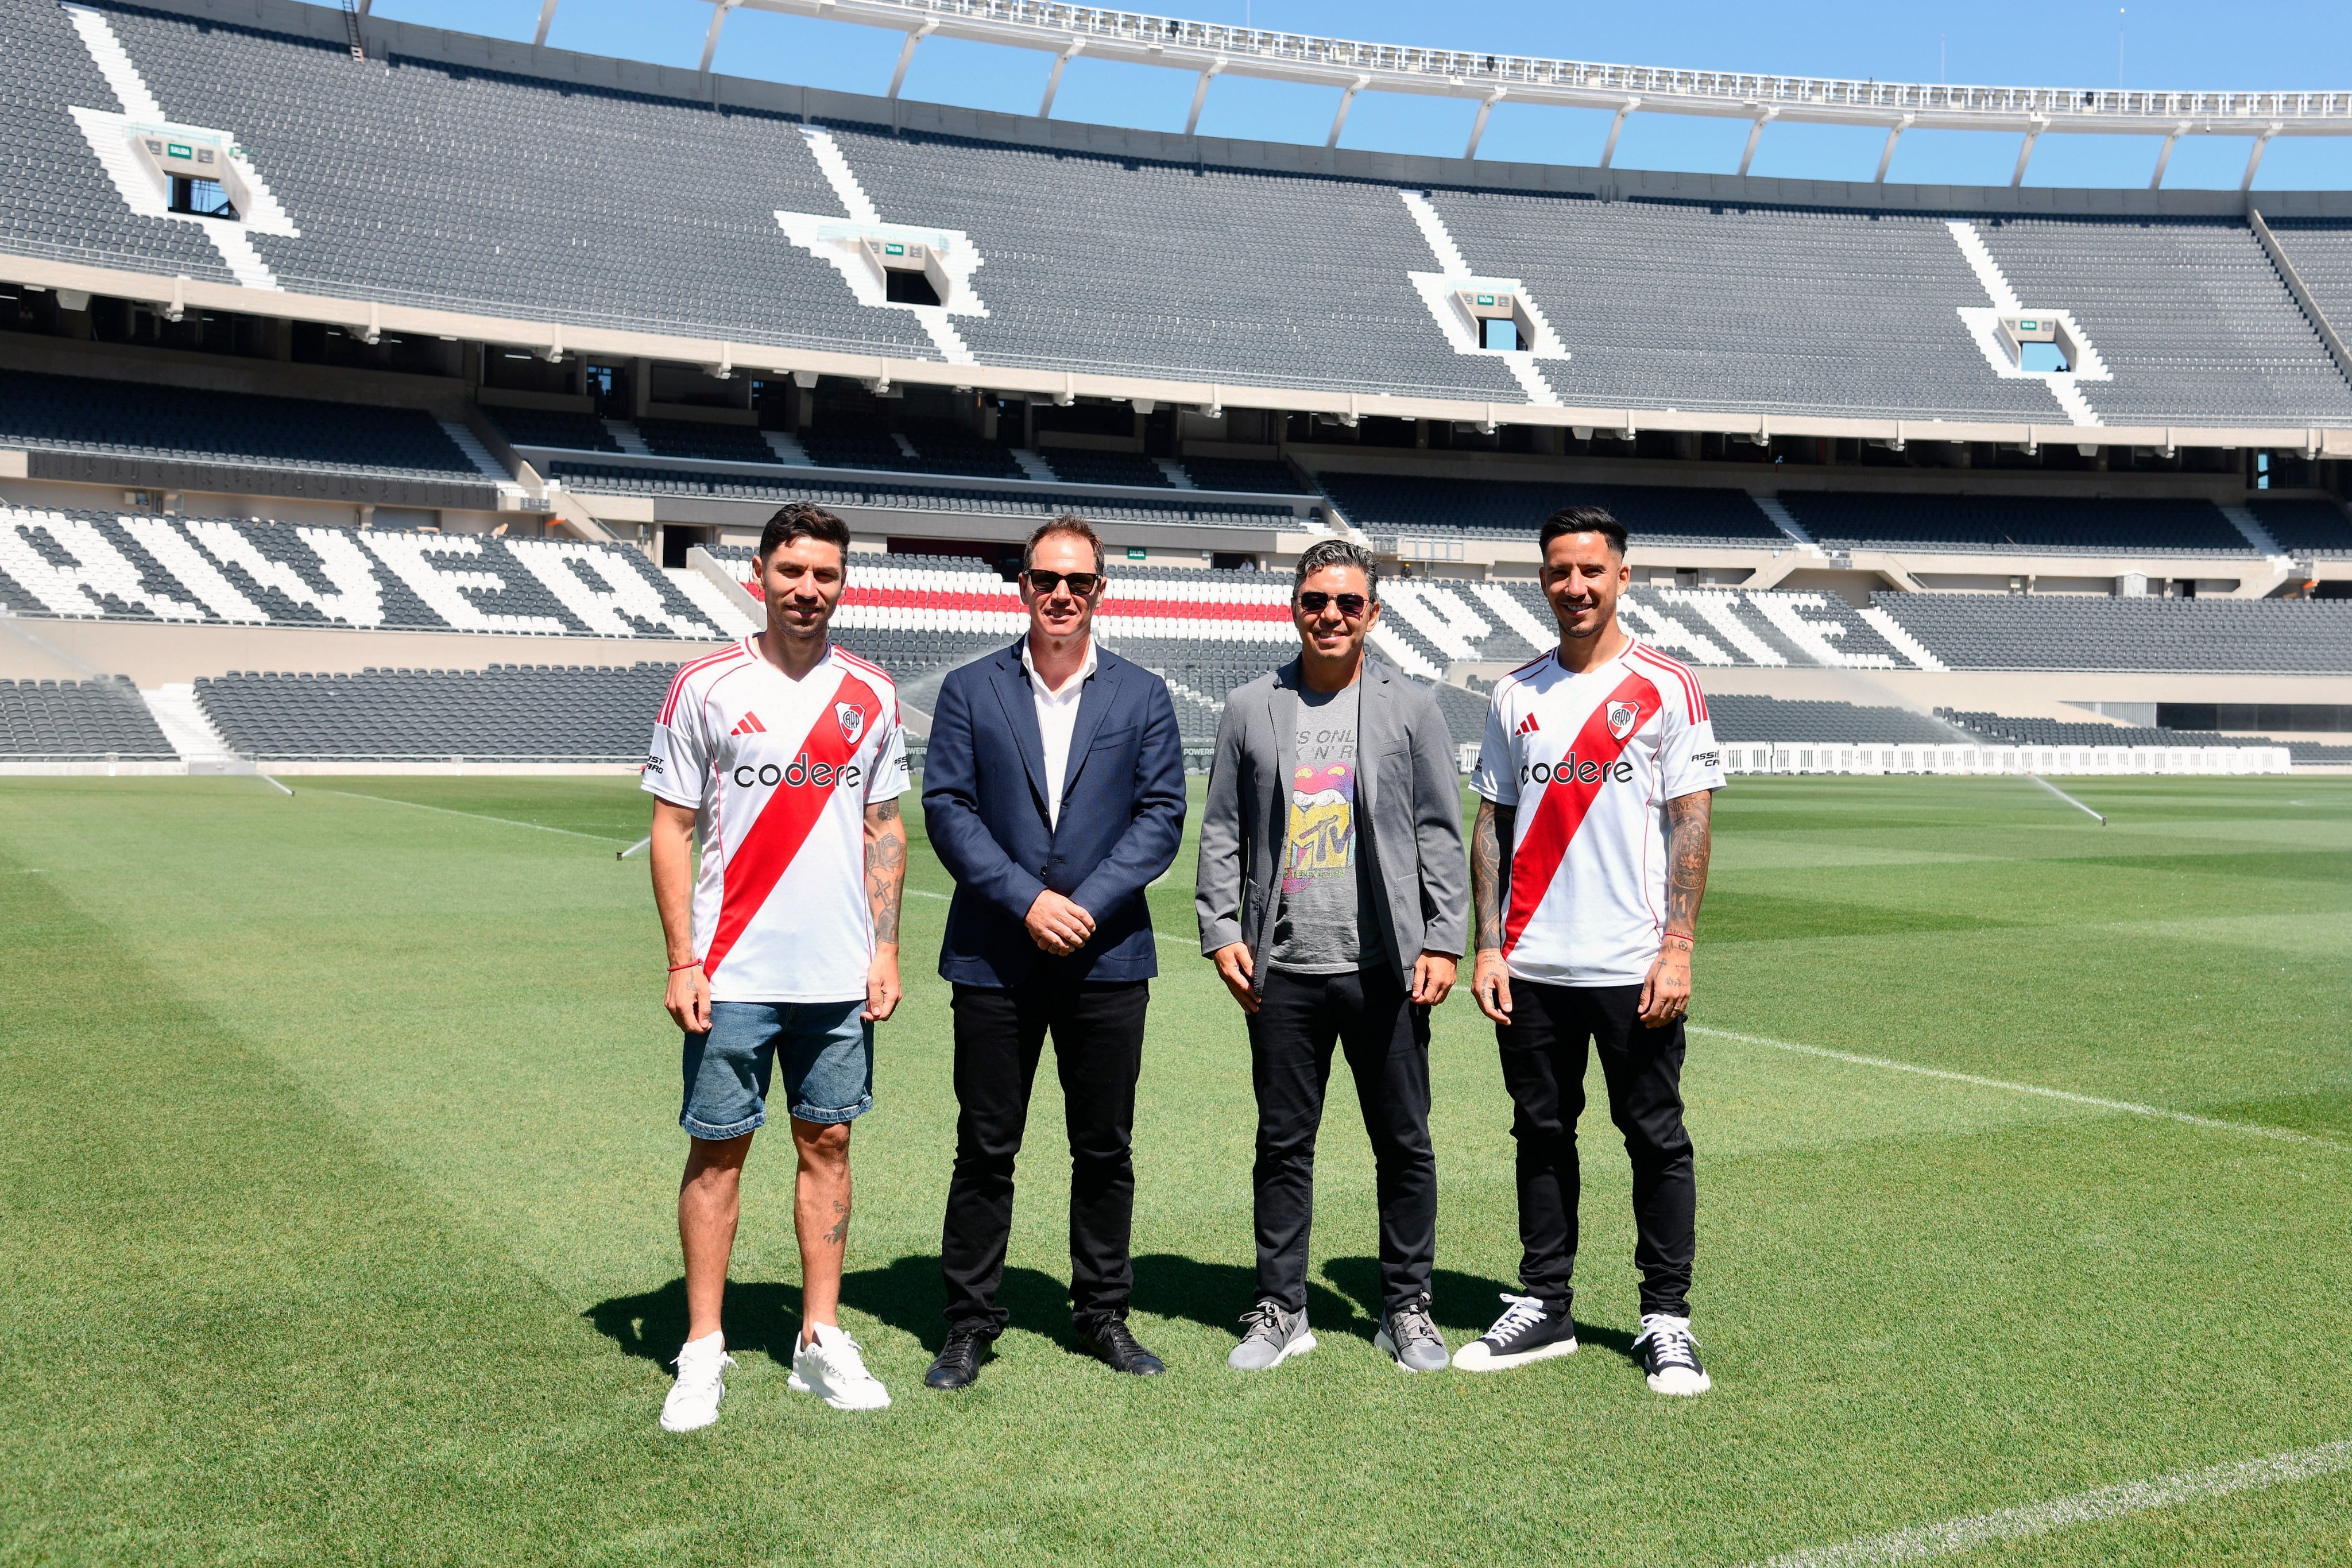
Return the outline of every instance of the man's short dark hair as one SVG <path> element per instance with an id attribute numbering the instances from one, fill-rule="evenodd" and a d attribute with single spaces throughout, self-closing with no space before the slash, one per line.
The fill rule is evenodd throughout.
<path id="1" fill-rule="evenodd" d="M 1104 547 L 1097 532 L 1088 522 L 1075 514 L 1063 514 L 1038 527 L 1028 538 L 1023 551 L 1023 567 L 1024 570 L 1032 564 L 1035 549 L 1044 539 L 1055 535 L 1066 535 L 1082 538 L 1091 546 L 1095 562 L 1095 571 L 1098 576 L 1104 574 Z"/>
<path id="2" fill-rule="evenodd" d="M 811 538 L 835 545 L 842 554 L 845 568 L 851 543 L 848 526 L 834 513 L 809 502 L 793 502 L 779 509 L 765 524 L 756 553 L 763 560 L 798 538 Z"/>
<path id="3" fill-rule="evenodd" d="M 1595 532 L 1604 536 L 1611 550 L 1622 559 L 1626 552 L 1628 534 L 1624 526 L 1604 508 L 1593 507 L 1569 507 L 1555 512 L 1543 524 L 1539 538 L 1539 553 L 1548 553 L 1549 544 L 1557 538 L 1576 533 Z"/>
<path id="4" fill-rule="evenodd" d="M 1353 568 L 1361 571 L 1366 578 L 1369 599 L 1375 603 L 1379 602 L 1380 570 L 1377 559 L 1370 550 L 1349 540 L 1339 538 L 1325 538 L 1309 545 L 1302 553 L 1297 565 L 1294 581 L 1294 596 L 1306 579 L 1319 570 L 1333 567 Z"/>

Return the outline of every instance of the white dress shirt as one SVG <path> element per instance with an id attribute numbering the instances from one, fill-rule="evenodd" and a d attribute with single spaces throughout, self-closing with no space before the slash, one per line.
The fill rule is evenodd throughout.
<path id="1" fill-rule="evenodd" d="M 1023 639 L 1021 661 L 1029 676 L 1042 742 L 1047 792 L 1049 827 L 1057 828 L 1068 759 L 1083 688 L 1097 668 L 1097 651 L 1089 636 L 1083 663 L 1058 692 L 1049 688 L 1036 669 L 1027 640 Z"/>

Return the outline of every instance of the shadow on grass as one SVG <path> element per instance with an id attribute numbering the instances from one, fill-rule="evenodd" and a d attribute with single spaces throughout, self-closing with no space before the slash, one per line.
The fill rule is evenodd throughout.
<path id="1" fill-rule="evenodd" d="M 1432 1317 L 1442 1330 L 1457 1331 L 1474 1336 L 1483 1333 L 1501 1313 L 1503 1293 L 1518 1294 L 1516 1284 L 1438 1268 L 1431 1275 Z M 1377 1332 L 1383 1307 L 1378 1259 L 1369 1257 L 1330 1259 L 1322 1269 L 1325 1277 L 1344 1300 L 1345 1312 L 1355 1314 L 1355 1321 L 1339 1325 L 1368 1338 Z M 1623 1330 L 1577 1320 L 1577 1336 L 1580 1344 L 1604 1347 L 1638 1364 L 1639 1357 L 1633 1348 L 1633 1336 Z M 1319 1333 L 1323 1320 L 1314 1317 Z"/>
<path id="2" fill-rule="evenodd" d="M 848 1271 L 842 1281 L 843 1303 L 934 1348 L 945 1338 L 945 1294 L 937 1255 L 908 1255 L 882 1268 Z M 650 1291 L 611 1299 L 591 1307 L 582 1315 L 625 1354 L 667 1365 L 685 1340 L 688 1321 L 682 1276 Z M 780 1281 L 730 1281 L 722 1311 L 722 1328 L 730 1352 L 755 1351 L 789 1364 L 800 1322 L 800 1288 Z M 1037 1333 L 1080 1354 L 1071 1332 L 1069 1294 L 1064 1281 L 1035 1270 L 1013 1266 L 1006 1270 L 996 1299 L 1008 1313 L 1008 1328 Z M 1153 1259 L 1139 1261 L 1139 1273 L 1156 1272 L 1161 1262 L 1187 1263 L 1184 1260 Z M 1139 1285 L 1136 1303 L 1148 1312 L 1165 1312 L 1147 1303 Z"/>

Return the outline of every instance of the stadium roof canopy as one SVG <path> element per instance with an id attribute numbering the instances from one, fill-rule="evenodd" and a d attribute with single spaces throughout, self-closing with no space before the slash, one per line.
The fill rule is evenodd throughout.
<path id="1" fill-rule="evenodd" d="M 2183 134 L 2246 137 L 2253 141 L 2240 189 L 2250 189 L 2267 143 L 2275 136 L 2352 136 L 2352 91 L 2194 91 L 1924 84 L 1645 67 L 1357 41 L 1040 0 L 714 0 L 700 68 L 709 69 L 727 14 L 740 5 L 904 31 L 907 35 L 887 96 L 897 98 L 918 45 L 932 35 L 1056 54 L 1039 113 L 1049 114 L 1065 63 L 1076 55 L 1198 73 L 1186 133 L 1195 131 L 1212 82 L 1220 75 L 1242 75 L 1339 88 L 1342 95 L 1325 145 L 1336 146 L 1355 96 L 1365 90 L 1466 98 L 1482 101 L 1464 156 L 1475 156 L 1493 107 L 1501 100 L 1617 111 L 1600 163 L 1609 167 L 1626 118 L 1637 111 L 1748 120 L 1753 124 L 1738 172 L 1747 174 L 1765 126 L 1776 120 L 1888 129 L 1875 179 L 1883 183 L 1899 136 L 1908 129 L 2020 133 L 2023 138 L 2011 184 L 2021 184 L 2038 136 L 2045 132 L 2155 135 L 2165 138 L 2149 184 L 2160 188 L 2175 144 Z M 560 0 L 543 0 L 536 41 L 543 44 Z"/>

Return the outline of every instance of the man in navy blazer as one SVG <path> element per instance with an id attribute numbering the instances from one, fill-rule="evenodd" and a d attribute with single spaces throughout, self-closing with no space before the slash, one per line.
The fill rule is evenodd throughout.
<path id="1" fill-rule="evenodd" d="M 1025 547 L 1020 591 L 1031 624 L 1022 642 L 950 674 L 940 693 L 926 751 L 923 799 L 929 842 L 957 883 L 939 968 L 953 988 L 954 1079 L 961 1113 L 941 1245 L 950 1334 L 925 1381 L 937 1390 L 968 1387 L 1007 1316 L 996 1301 L 1011 1226 L 1014 1168 L 1044 1041 L 1050 1031 L 1064 1093 L 1072 1166 L 1069 1228 L 1074 1322 L 1083 1345 L 1120 1372 L 1151 1375 L 1165 1369 L 1128 1331 L 1133 1187 L 1131 1133 L 1150 982 L 1157 974 L 1156 945 L 1144 890 L 1171 866 L 1181 837 L 1187 789 L 1171 694 L 1160 677 L 1094 643 L 1090 626 L 1105 584 L 1101 542 L 1084 520 L 1066 516 L 1040 528 Z"/>

